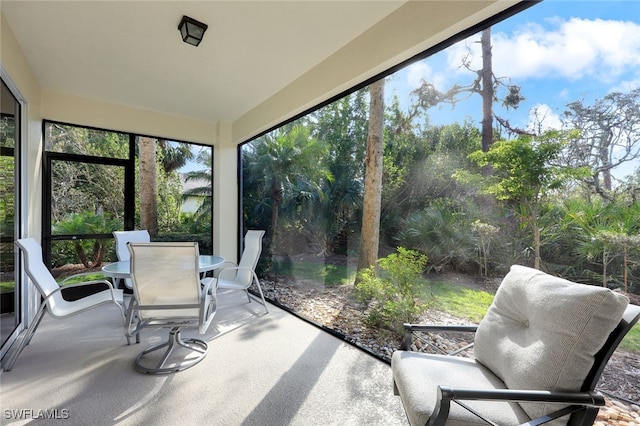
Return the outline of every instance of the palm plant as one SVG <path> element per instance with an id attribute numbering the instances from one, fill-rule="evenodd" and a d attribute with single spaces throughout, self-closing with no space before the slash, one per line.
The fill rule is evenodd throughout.
<path id="1" fill-rule="evenodd" d="M 449 266 L 455 266 L 460 269 L 464 269 L 471 263 L 475 262 L 476 257 L 474 253 L 475 240 L 470 223 L 463 212 L 455 210 L 452 206 L 445 203 L 436 203 L 424 210 L 412 212 L 404 221 L 402 229 L 396 236 L 399 245 L 425 253 L 436 271 L 440 271 Z"/>
<path id="2" fill-rule="evenodd" d="M 247 151 L 246 175 L 253 175 L 251 180 L 256 194 L 261 194 L 259 201 L 255 200 L 256 207 L 263 206 L 267 203 L 270 207 L 270 222 L 267 240 L 273 244 L 278 226 L 279 213 L 285 202 L 297 202 L 310 198 L 310 194 L 315 194 L 320 198 L 321 190 L 319 183 L 331 175 L 322 166 L 321 160 L 326 153 L 326 146 L 310 136 L 309 128 L 302 125 L 296 125 L 289 129 L 285 128 L 268 134 L 256 141 L 253 152 Z"/>
<path id="3" fill-rule="evenodd" d="M 183 195 L 183 200 L 196 199 L 201 201 L 195 213 L 195 218 L 197 221 L 202 220 L 210 220 L 212 212 L 212 190 L 211 186 L 212 178 L 212 157 L 210 148 L 199 152 L 196 159 L 196 162 L 203 165 L 205 169 L 187 172 L 184 179 L 188 182 L 203 183 L 186 191 Z"/>
<path id="4" fill-rule="evenodd" d="M 640 203 L 636 202 L 630 204 L 615 202 L 608 203 L 604 201 L 589 202 L 582 200 L 572 200 L 565 204 L 566 212 L 566 220 L 565 229 L 573 229 L 575 245 L 575 254 L 593 264 L 597 264 L 601 269 L 600 281 L 605 287 L 613 277 L 615 269 L 622 270 L 622 279 L 624 288 L 628 291 L 629 272 L 633 264 L 638 261 L 634 259 L 638 253 L 637 248 L 640 241 L 640 227 L 637 220 L 640 210 Z"/>

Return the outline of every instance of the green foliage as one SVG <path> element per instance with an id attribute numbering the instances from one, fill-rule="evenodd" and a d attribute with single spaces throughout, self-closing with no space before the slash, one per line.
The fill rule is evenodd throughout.
<path id="1" fill-rule="evenodd" d="M 201 225 L 205 227 L 209 224 L 209 229 L 213 210 L 213 197 L 211 184 L 213 177 L 212 148 L 202 149 L 198 154 L 196 161 L 203 166 L 203 169 L 189 172 L 186 175 L 186 182 L 194 182 L 202 185 L 187 190 L 183 197 L 184 200 L 193 199 L 199 200 L 200 203 L 193 219 Z"/>
<path id="2" fill-rule="evenodd" d="M 360 271 L 358 282 L 354 290 L 354 295 L 358 301 L 370 303 L 366 319 L 369 324 L 391 330 L 399 336 L 403 336 L 403 323 L 416 321 L 427 306 L 422 300 L 421 294 L 422 284 L 421 276 L 427 261 L 426 257 L 418 252 L 400 247 L 397 252 L 378 260 L 377 265 Z"/>
<path id="3" fill-rule="evenodd" d="M 183 201 L 182 192 L 182 186 L 179 175 L 175 170 L 167 173 L 158 173 L 157 178 L 157 195 L 158 201 L 157 206 L 158 228 L 160 232 L 175 232 L 180 229 L 181 224 L 180 220 L 181 216 L 181 210 Z"/>
<path id="4" fill-rule="evenodd" d="M 471 230 L 470 218 L 465 210 L 455 205 L 453 201 L 439 199 L 432 202 L 431 206 L 414 212 L 401 222 L 400 230 L 396 233 L 396 239 L 400 245 L 424 252 L 428 256 L 430 267 L 438 271 L 453 267 L 457 269 L 470 269 L 470 265 L 476 262 L 474 246 L 474 236 Z"/>
<path id="5" fill-rule="evenodd" d="M 81 263 L 87 268 L 99 265 L 101 264 L 106 254 L 106 246 L 110 239 L 76 239 L 69 241 L 61 241 L 56 249 L 52 248 L 52 262 L 53 266 L 59 266 L 68 263 Z M 109 214 L 96 214 L 92 211 L 84 211 L 86 212 L 72 214 L 53 225 L 53 235 L 60 235 L 109 234 L 121 226 L 120 220 L 114 219 Z"/>
<path id="6" fill-rule="evenodd" d="M 487 192 L 496 196 L 499 200 L 531 204 L 537 201 L 541 195 L 558 188 L 568 181 L 588 174 L 589 170 L 584 168 L 576 169 L 556 165 L 556 161 L 569 140 L 574 139 L 578 136 L 575 132 L 562 132 L 553 130 L 537 138 L 525 137 L 510 141 L 499 141 L 493 144 L 489 152 L 477 151 L 471 154 L 469 158 L 481 167 L 491 166 L 492 174 L 488 179 Z"/>
<path id="7" fill-rule="evenodd" d="M 14 232 L 15 216 L 15 198 L 12 196 L 5 196 L 5 194 L 9 194 L 13 195 L 15 193 L 14 176 L 14 164 L 15 158 L 12 156 L 1 155 L 0 158 L 0 194 L 3 194 L 0 198 L 0 235 L 4 237 L 12 236 Z"/>
<path id="8" fill-rule="evenodd" d="M 626 287 L 633 292 L 639 291 L 637 286 L 640 263 L 640 221 L 640 201 L 630 203 L 618 201 L 606 202 L 601 199 L 590 201 L 576 197 L 555 206 L 556 215 L 549 219 L 557 223 L 556 231 L 559 247 L 556 251 L 558 262 L 574 266 L 573 276 L 582 282 L 597 283 L 611 287 Z"/>
<path id="9" fill-rule="evenodd" d="M 203 255 L 213 255 L 213 244 L 210 232 L 190 233 L 182 231 L 181 232 L 171 233 L 166 233 L 158 234 L 154 239 L 154 241 L 165 242 L 170 242 L 193 241 L 198 242 L 199 249 L 199 253 Z"/>
<path id="10" fill-rule="evenodd" d="M 524 137 L 511 141 L 501 141 L 494 143 L 487 152 L 477 150 L 468 157 L 489 173 L 485 180 L 484 191 L 505 204 L 520 220 L 523 227 L 528 227 L 531 233 L 532 249 L 534 256 L 534 266 L 539 269 L 541 261 L 542 234 L 539 223 L 543 199 L 562 187 L 571 180 L 586 176 L 590 171 L 586 168 L 574 168 L 556 164 L 567 142 L 578 137 L 579 133 L 574 131 L 568 132 L 551 130 L 538 137 Z"/>
<path id="11" fill-rule="evenodd" d="M 621 348 L 636 353 L 640 353 L 640 324 L 636 324 L 628 333 L 622 341 L 620 345 Z"/>

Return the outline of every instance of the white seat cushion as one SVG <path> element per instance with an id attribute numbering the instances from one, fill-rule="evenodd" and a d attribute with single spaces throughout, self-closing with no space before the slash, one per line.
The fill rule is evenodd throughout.
<path id="1" fill-rule="evenodd" d="M 605 288 L 574 283 L 524 266 L 514 265 L 501 283 L 493 302 L 476 333 L 474 352 L 476 359 L 486 366 L 502 380 L 508 388 L 559 391 L 579 391 L 587 374 L 593 365 L 595 355 L 619 322 L 628 303 L 626 298 Z M 521 404 L 524 410 L 534 419 L 550 409 L 542 404 Z"/>
<path id="2" fill-rule="evenodd" d="M 393 376 L 409 421 L 411 425 L 425 425 L 435 407 L 437 398 L 437 385 L 464 388 L 497 389 L 505 389 L 504 383 L 486 368 L 472 359 L 403 351 L 395 351 L 392 357 L 391 363 Z M 465 401 L 468 405 L 498 424 L 503 425 L 513 425 L 531 420 L 517 403 L 513 403 L 490 401 Z M 479 425 L 487 426 L 484 422 L 456 404 L 452 403 L 447 426 L 456 425 L 460 426 Z"/>

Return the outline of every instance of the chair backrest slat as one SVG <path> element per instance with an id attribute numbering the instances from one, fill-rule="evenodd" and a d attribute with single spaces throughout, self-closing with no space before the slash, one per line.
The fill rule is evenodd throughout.
<path id="1" fill-rule="evenodd" d="M 115 239 L 116 247 L 116 253 L 119 261 L 130 260 L 130 254 L 127 245 L 130 242 L 141 242 L 146 243 L 150 242 L 150 235 L 147 230 L 135 230 L 133 231 L 114 231 L 113 234 Z"/>
<path id="2" fill-rule="evenodd" d="M 132 243 L 127 244 L 131 257 L 131 273 L 134 293 L 139 305 L 147 307 L 172 305 L 176 309 L 180 309 L 181 304 L 185 310 L 185 316 L 197 316 L 198 308 L 193 306 L 200 304 L 200 279 L 198 271 L 198 246 L 197 242 L 155 243 Z M 165 316 L 160 309 L 155 311 L 144 310 L 140 312 L 140 317 L 161 317 Z M 175 312 L 167 313 L 167 315 L 175 316 Z"/>
<path id="3" fill-rule="evenodd" d="M 47 296 L 55 290 L 57 290 L 59 286 L 44 263 L 42 257 L 42 251 L 40 245 L 32 238 L 23 239 L 17 240 L 16 243 L 22 250 L 24 254 L 25 264 L 25 269 L 28 275 L 41 293 L 45 296 Z"/>
<path id="4" fill-rule="evenodd" d="M 24 238 L 16 241 L 15 243 L 22 251 L 24 255 L 25 269 L 30 279 L 43 297 L 47 297 L 55 291 L 59 289 L 59 285 L 43 261 L 41 246 L 32 238 Z M 56 305 L 64 302 L 61 292 L 57 292 L 48 300 L 49 308 L 55 314 Z"/>
<path id="5" fill-rule="evenodd" d="M 248 230 L 245 236 L 245 246 L 238 266 L 249 268 L 254 271 L 255 269 L 260 257 L 262 249 L 262 239 L 265 233 L 265 230 Z M 248 270 L 242 269 L 237 272 L 235 281 L 241 283 L 250 283 L 252 279 L 252 273 Z"/>

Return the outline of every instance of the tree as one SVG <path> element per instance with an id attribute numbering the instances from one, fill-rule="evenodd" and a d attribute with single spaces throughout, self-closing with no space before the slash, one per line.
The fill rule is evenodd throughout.
<path id="1" fill-rule="evenodd" d="M 156 152 L 156 140 L 148 137 L 140 137 L 139 142 L 140 196 L 141 227 L 148 230 L 149 234 L 153 237 L 158 234 L 157 199 L 157 175 Z"/>
<path id="2" fill-rule="evenodd" d="M 196 212 L 196 219 L 201 219 L 210 220 L 212 212 L 212 192 L 211 183 L 213 178 L 212 169 L 212 149 L 202 149 L 199 153 L 196 159 L 198 163 L 203 165 L 205 169 L 191 171 L 186 174 L 186 182 L 204 183 L 202 185 L 192 188 L 184 193 L 184 199 L 195 198 L 202 200 Z"/>
<path id="3" fill-rule="evenodd" d="M 640 157 L 640 87 L 628 93 L 614 92 L 597 101 L 591 106 L 586 106 L 580 101 L 570 103 L 564 115 L 566 126 L 580 130 L 581 136 L 568 146 L 566 163 L 577 168 L 586 166 L 592 168 L 593 172 L 585 181 L 594 191 L 605 199 L 611 201 L 613 197 L 613 170 L 624 163 L 634 161 Z"/>
<path id="4" fill-rule="evenodd" d="M 411 93 L 417 98 L 417 102 L 411 115 L 416 115 L 419 109 L 427 110 L 441 103 L 448 103 L 453 106 L 457 103 L 475 94 L 482 96 L 482 150 L 486 153 L 493 142 L 493 103 L 497 101 L 497 90 L 501 87 L 507 90 L 502 99 L 502 105 L 506 108 L 516 108 L 525 99 L 520 93 L 520 86 L 506 83 L 504 77 L 496 77 L 493 72 L 491 46 L 491 27 L 482 30 L 480 39 L 482 60 L 482 68 L 478 70 L 472 70 L 471 65 L 473 55 L 470 48 L 462 61 L 462 67 L 476 74 L 476 78 L 469 84 L 463 86 L 456 84 L 444 92 L 439 91 L 432 83 L 423 80 L 422 85 Z M 514 133 L 523 133 L 517 129 L 511 128 L 507 120 L 497 117 L 500 123 Z"/>
<path id="5" fill-rule="evenodd" d="M 640 224 L 638 220 L 640 213 L 640 203 L 623 201 L 610 202 L 600 199 L 592 202 L 581 198 L 577 198 L 566 201 L 563 207 L 565 213 L 563 223 L 563 232 L 567 235 L 563 238 L 569 241 L 570 245 L 567 249 L 575 259 L 585 260 L 587 264 L 596 265 L 602 269 L 601 282 L 603 286 L 608 286 L 609 282 L 621 275 L 622 284 L 625 292 L 629 290 L 629 282 L 637 281 L 629 278 L 629 272 L 637 266 L 640 253 Z"/>
<path id="6" fill-rule="evenodd" d="M 185 165 L 193 156 L 189 145 L 182 143 L 173 143 L 163 139 L 157 139 L 149 137 L 140 137 L 138 146 L 139 164 L 140 171 L 139 175 L 140 183 L 140 205 L 141 227 L 148 230 L 151 236 L 155 236 L 158 232 L 158 173 L 159 167 L 166 177 Z"/>
<path id="7" fill-rule="evenodd" d="M 305 236 L 313 245 L 318 247 L 318 254 L 347 253 L 350 237 L 360 231 L 361 219 L 364 173 L 362 166 L 365 158 L 368 120 L 368 87 L 355 92 L 313 113 L 310 120 L 312 134 L 327 147 L 327 152 L 322 161 L 322 167 L 328 171 L 329 179 L 324 179 L 321 185 L 322 195 L 310 201 L 308 215 L 304 220 L 305 225 L 303 229 Z"/>
<path id="8" fill-rule="evenodd" d="M 588 169 L 576 169 L 554 164 L 569 141 L 578 136 L 575 132 L 549 131 L 539 137 L 523 136 L 513 141 L 501 141 L 494 143 L 488 152 L 478 151 L 470 155 L 470 159 L 474 161 L 481 167 L 491 166 L 494 174 L 486 178 L 485 190 L 507 204 L 510 208 L 533 233 L 534 268 L 540 269 L 541 265 L 540 251 L 541 239 L 539 220 L 543 198 L 552 191 L 559 188 L 570 179 L 578 178 L 588 173 Z"/>
<path id="9" fill-rule="evenodd" d="M 321 160 L 326 153 L 325 145 L 310 136 L 309 127 L 301 125 L 297 125 L 290 129 L 284 128 L 267 134 L 257 142 L 251 161 L 248 165 L 257 177 L 253 182 L 261 187 L 258 192 L 265 194 L 265 201 L 270 204 L 271 212 L 271 218 L 267 238 L 273 244 L 276 235 L 280 208 L 287 199 L 295 200 L 301 198 L 301 193 L 316 193 L 321 192 L 319 182 L 328 177 L 328 172 L 321 167 Z"/>
<path id="10" fill-rule="evenodd" d="M 369 133 L 367 143 L 367 153 L 365 163 L 365 177 L 363 207 L 363 215 L 361 237 L 361 246 L 358 265 L 358 271 L 366 269 L 375 264 L 378 257 L 379 240 L 383 165 L 383 141 L 384 119 L 384 78 L 370 84 Z"/>

